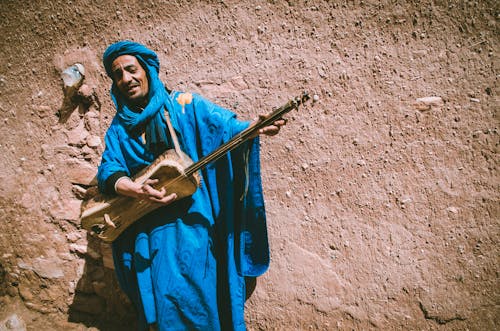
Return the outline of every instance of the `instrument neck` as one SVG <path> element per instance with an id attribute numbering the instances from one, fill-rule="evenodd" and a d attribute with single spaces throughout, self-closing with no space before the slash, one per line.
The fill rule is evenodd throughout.
<path id="1" fill-rule="evenodd" d="M 217 160 L 229 151 L 233 150 L 252 137 L 254 137 L 259 130 L 274 123 L 275 121 L 279 119 L 286 113 L 294 109 L 296 109 L 302 104 L 310 98 L 308 94 L 305 91 L 302 96 L 298 98 L 290 100 L 289 102 L 277 109 L 264 119 L 255 122 L 246 129 L 235 136 L 216 150 L 202 158 L 198 161 L 185 169 L 185 175 L 189 177 L 208 164 Z"/>

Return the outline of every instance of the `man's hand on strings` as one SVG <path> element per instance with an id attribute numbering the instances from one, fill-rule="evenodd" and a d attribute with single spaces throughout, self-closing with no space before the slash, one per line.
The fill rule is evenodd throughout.
<path id="1" fill-rule="evenodd" d="M 282 126 L 286 125 L 287 121 L 287 120 L 282 118 L 275 121 L 270 125 L 264 127 L 258 130 L 252 137 L 253 138 L 259 135 L 260 134 L 264 134 L 269 136 L 273 136 L 279 133 L 280 130 Z M 267 119 L 270 116 L 270 112 L 269 114 L 259 115 L 258 119 L 254 120 L 254 124 L 257 124 Z"/>
<path id="2" fill-rule="evenodd" d="M 136 183 L 129 178 L 123 178 L 123 180 L 119 180 L 116 184 L 116 192 L 122 195 L 148 200 L 153 202 L 162 204 L 167 205 L 173 202 L 178 196 L 174 193 L 168 195 L 164 187 L 159 190 L 155 189 L 153 185 L 157 184 L 159 179 L 150 179 L 146 180 L 143 184 Z"/>
<path id="3" fill-rule="evenodd" d="M 163 204 L 169 204 L 173 202 L 178 196 L 174 193 L 167 195 L 166 189 L 163 186 L 160 190 L 156 190 L 153 186 L 154 184 L 158 183 L 159 179 L 148 179 L 141 187 L 142 194 L 141 195 L 142 198 L 148 199 L 151 201 Z"/>

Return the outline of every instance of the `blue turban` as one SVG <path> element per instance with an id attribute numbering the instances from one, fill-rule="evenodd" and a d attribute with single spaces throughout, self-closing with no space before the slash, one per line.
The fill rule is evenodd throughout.
<path id="1" fill-rule="evenodd" d="M 109 46 L 103 54 L 103 63 L 108 76 L 113 79 L 112 69 L 112 64 L 115 59 L 122 55 L 131 55 L 136 57 L 147 74 L 149 84 L 148 101 L 147 105 L 140 113 L 129 108 L 125 98 L 121 94 L 114 81 L 111 88 L 111 97 L 117 109 L 117 114 L 120 118 L 128 131 L 133 134 L 140 134 L 145 131 L 146 139 L 146 144 L 149 150 L 158 155 L 167 147 L 172 143 L 167 133 L 166 125 L 163 108 L 173 112 L 173 103 L 158 75 L 160 63 L 156 53 L 143 45 L 132 41 L 120 41 Z"/>
<path id="2" fill-rule="evenodd" d="M 136 57 L 143 66 L 146 64 L 156 69 L 156 72 L 159 73 L 159 60 L 156 53 L 141 44 L 129 41 L 120 41 L 109 46 L 106 50 L 103 55 L 103 62 L 108 76 L 113 79 L 112 70 L 112 64 L 114 60 L 118 57 L 122 55 L 132 55 Z"/>

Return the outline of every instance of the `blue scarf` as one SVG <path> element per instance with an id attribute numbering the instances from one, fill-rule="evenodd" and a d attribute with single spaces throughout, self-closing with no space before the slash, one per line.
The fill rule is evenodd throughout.
<path id="1" fill-rule="evenodd" d="M 109 46 L 103 55 L 103 62 L 108 76 L 113 80 L 112 68 L 112 64 L 115 59 L 122 55 L 131 55 L 136 57 L 147 74 L 149 83 L 148 102 L 147 106 L 141 111 L 131 109 L 119 91 L 114 81 L 111 88 L 111 97 L 116 107 L 118 115 L 128 132 L 135 135 L 139 135 L 145 131 L 146 143 L 147 149 L 158 155 L 171 145 L 171 139 L 167 132 L 166 122 L 164 116 L 164 106 L 170 113 L 174 109 L 172 100 L 165 87 L 159 78 L 159 60 L 156 53 L 141 44 L 130 41 L 120 41 Z M 174 127 L 177 127 L 176 123 L 172 123 Z"/>

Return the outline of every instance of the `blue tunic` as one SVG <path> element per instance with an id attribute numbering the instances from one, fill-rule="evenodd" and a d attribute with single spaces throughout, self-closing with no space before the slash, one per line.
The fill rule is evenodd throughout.
<path id="1" fill-rule="evenodd" d="M 151 212 L 122 233 L 113 244 L 115 268 L 120 285 L 137 308 L 140 329 L 146 329 L 148 324 L 157 323 L 160 330 L 245 330 L 244 312 L 245 290 L 245 276 L 256 277 L 265 272 L 269 265 L 269 250 L 264 205 L 260 175 L 259 143 L 256 137 L 203 169 L 201 186 L 193 195 Z M 247 127 L 249 123 L 239 121 L 233 113 L 212 103 L 198 95 L 194 95 L 192 103 L 185 105 L 184 109 L 176 102 L 179 92 L 172 92 L 173 108 L 169 112 L 182 149 L 194 162 L 211 152 Z M 141 137 L 127 132 L 119 116 L 115 116 L 105 138 L 106 147 L 98 173 L 99 187 L 104 191 L 106 178 L 121 170 L 132 176 L 153 161 L 155 156 L 146 149 Z"/>

